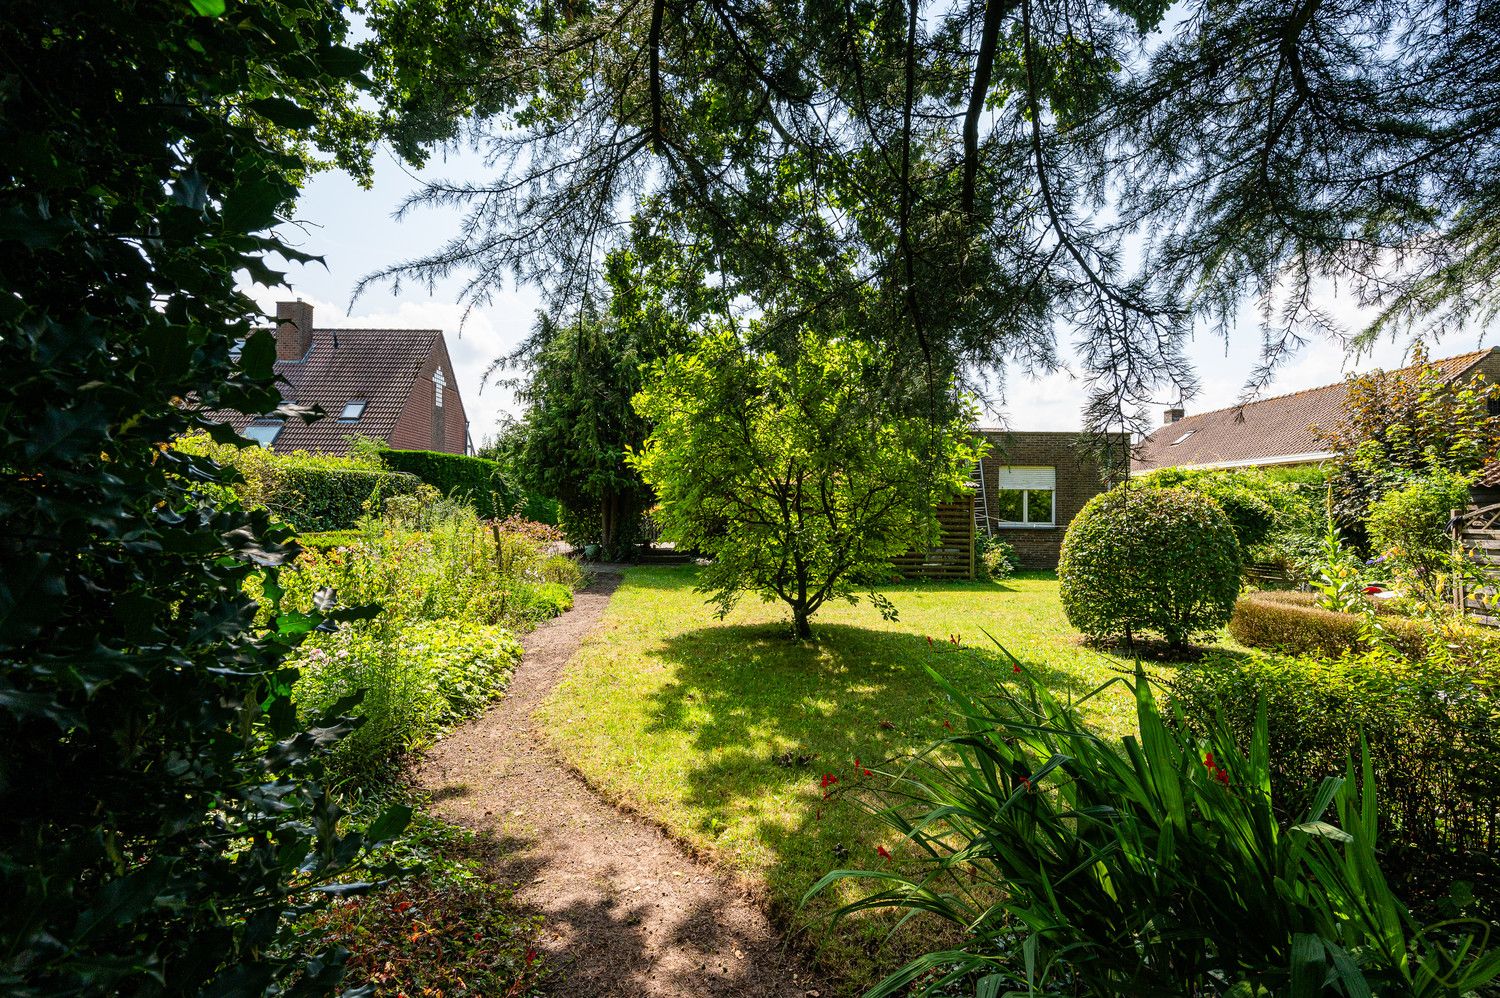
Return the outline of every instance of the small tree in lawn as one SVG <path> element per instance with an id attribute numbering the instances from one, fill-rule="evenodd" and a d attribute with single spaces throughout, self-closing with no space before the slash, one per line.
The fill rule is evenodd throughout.
<path id="1" fill-rule="evenodd" d="M 789 605 L 797 637 L 810 637 L 810 618 L 828 599 L 854 600 L 857 584 L 887 573 L 894 556 L 935 543 L 940 533 L 933 505 L 960 492 L 976 456 L 965 407 L 946 404 L 941 418 L 891 412 L 892 366 L 864 344 L 807 334 L 795 359 L 747 350 L 732 333 L 707 336 L 693 354 L 662 362 L 634 405 L 655 428 L 631 462 L 657 492 L 664 535 L 713 557 L 699 581 L 724 616 L 745 591 Z M 888 601 L 871 592 L 871 598 L 887 617 L 895 615 Z"/>

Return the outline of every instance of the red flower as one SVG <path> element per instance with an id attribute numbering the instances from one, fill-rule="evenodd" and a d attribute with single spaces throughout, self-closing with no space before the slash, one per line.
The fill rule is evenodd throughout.
<path id="1" fill-rule="evenodd" d="M 821 782 L 821 787 L 825 793 L 823 795 L 826 799 L 829 795 L 829 787 L 839 782 L 838 778 L 833 773 L 828 773 L 823 775 Z"/>
<path id="2" fill-rule="evenodd" d="M 1377 585 L 1370 585 L 1363 589 L 1364 594 L 1368 595 L 1372 595 L 1380 593 L 1384 591 L 1382 586 Z"/>
<path id="3" fill-rule="evenodd" d="M 945 719 L 942 723 L 945 728 L 949 730 L 953 730 L 950 722 Z"/>
<path id="4" fill-rule="evenodd" d="M 856 777 L 860 775 L 868 776 L 872 775 L 871 771 L 862 766 L 860 758 L 856 757 L 854 761 L 855 773 Z"/>
<path id="5" fill-rule="evenodd" d="M 927 642 L 931 647 L 934 643 L 933 638 L 929 635 L 927 638 Z"/>
<path id="6" fill-rule="evenodd" d="M 409 901 L 402 901 L 393 905 L 393 911 L 397 913 L 403 913 L 412 907 L 412 903 Z"/>
<path id="7" fill-rule="evenodd" d="M 1221 768 L 1218 768 L 1213 771 L 1213 775 L 1223 786 L 1227 787 L 1229 784 L 1229 777 L 1227 771 Z"/>
<path id="8" fill-rule="evenodd" d="M 892 854 L 887 848 L 881 845 L 877 847 L 877 852 L 880 857 L 888 860 L 892 858 Z"/>
<path id="9" fill-rule="evenodd" d="M 1020 783 L 1028 793 L 1033 790 L 1033 785 L 1029 777 L 1022 776 L 1019 780 Z"/>
<path id="10" fill-rule="evenodd" d="M 1216 768 L 1216 765 L 1213 754 L 1210 750 L 1205 756 L 1203 763 L 1204 766 L 1211 771 Z"/>
<path id="11" fill-rule="evenodd" d="M 537 955 L 535 948 L 528 948 L 525 955 L 525 962 L 528 966 L 533 963 Z"/>
<path id="12" fill-rule="evenodd" d="M 1013 666 L 1013 672 L 1016 674 L 1021 674 L 1022 670 L 1021 666 L 1018 663 Z"/>

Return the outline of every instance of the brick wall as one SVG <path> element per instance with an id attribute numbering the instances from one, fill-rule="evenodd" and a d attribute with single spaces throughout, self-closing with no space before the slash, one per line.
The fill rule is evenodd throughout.
<path id="1" fill-rule="evenodd" d="M 1056 567 L 1066 528 L 1085 503 L 1109 485 L 1107 468 L 1100 460 L 1098 438 L 1075 432 L 1012 432 L 1001 430 L 980 430 L 979 434 L 991 447 L 982 462 L 986 491 L 992 503 L 999 489 L 999 469 L 1006 465 L 1055 468 L 1054 526 L 1048 527 L 993 528 L 994 535 L 1003 538 L 1015 547 L 1022 568 L 1049 569 Z M 1121 460 L 1127 449 L 1126 437 L 1116 434 L 1106 441 L 1117 462 Z"/>
<path id="2" fill-rule="evenodd" d="M 443 338 L 439 336 L 433 351 L 416 379 L 413 390 L 390 436 L 389 443 L 394 449 L 439 451 L 461 454 L 465 451 L 467 419 L 460 393 L 457 378 Z M 445 377 L 444 398 L 440 421 L 435 404 L 434 374 L 440 366 Z"/>

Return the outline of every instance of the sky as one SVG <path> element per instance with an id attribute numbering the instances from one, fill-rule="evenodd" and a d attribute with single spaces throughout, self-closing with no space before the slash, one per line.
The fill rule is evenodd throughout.
<path id="1" fill-rule="evenodd" d="M 317 327 L 437 328 L 444 331 L 476 445 L 488 438 L 506 413 L 516 414 L 513 393 L 494 384 L 481 384 L 491 361 L 511 351 L 532 328 L 540 298 L 533 288 L 511 286 L 489 306 L 473 310 L 464 322 L 464 306 L 458 303 L 461 278 L 431 289 L 405 283 L 397 295 L 389 287 L 373 286 L 358 301 L 350 301 L 356 282 L 372 271 L 437 248 L 447 239 L 459 216 L 456 211 L 420 209 L 399 222 L 392 217 L 402 200 L 426 179 L 477 180 L 489 175 L 479 155 L 460 152 L 435 158 L 418 174 L 383 152 L 378 160 L 373 188 L 366 191 L 340 172 L 318 174 L 304 191 L 294 222 L 283 233 L 298 249 L 323 257 L 323 264 L 290 265 L 287 277 L 290 289 L 245 289 L 270 313 L 276 301 L 298 298 L 314 305 Z M 1021 430 L 1079 430 L 1085 390 L 1065 350 L 1065 370 L 1035 378 L 1017 370 L 1008 372 L 1005 405 L 983 417 L 983 423 Z M 1200 393 L 1184 405 L 1190 413 L 1234 405 L 1258 359 L 1259 334 L 1248 306 L 1228 345 L 1216 335 L 1197 335 L 1188 352 L 1202 382 Z M 1350 370 L 1400 366 L 1408 344 L 1384 341 L 1355 361 L 1336 342 L 1315 340 L 1284 364 L 1266 395 L 1276 395 L 1338 381 Z M 1471 329 L 1428 345 L 1431 357 L 1443 357 L 1494 344 L 1500 338 Z M 1357 326 L 1361 314 L 1348 297 L 1329 290 L 1320 303 L 1348 326 Z M 1177 397 L 1158 399 L 1156 409 L 1176 405 Z"/>

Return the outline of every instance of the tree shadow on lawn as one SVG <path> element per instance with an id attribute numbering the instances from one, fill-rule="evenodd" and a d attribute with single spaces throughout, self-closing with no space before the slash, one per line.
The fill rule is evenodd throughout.
<path id="1" fill-rule="evenodd" d="M 953 717 L 944 694 L 921 667 L 927 664 L 954 684 L 977 695 L 993 695 L 997 684 L 1023 681 L 1000 649 L 953 644 L 919 635 L 838 624 L 820 624 L 815 641 L 793 642 L 780 625 L 714 625 L 665 637 L 659 653 L 674 665 L 673 679 L 646 697 L 647 735 L 693 746 L 677 792 L 696 834 L 764 871 L 772 914 L 780 925 L 808 928 L 827 972 L 853 987 L 867 986 L 925 948 L 953 943 L 950 928 L 931 919 L 905 929 L 888 949 L 881 942 L 897 920 L 893 913 L 862 917 L 826 939 L 817 918 L 863 889 L 852 884 L 799 912 L 798 899 L 820 876 L 835 868 L 881 869 L 887 865 L 876 846 L 892 849 L 898 867 L 916 858 L 852 796 L 884 779 L 863 776 L 862 769 L 898 771 L 907 758 L 951 733 L 943 724 Z M 1082 697 L 1097 685 L 1055 665 L 1027 663 L 1028 675 L 1065 697 Z M 825 800 L 821 783 L 826 773 L 839 779 Z M 1129 696 L 1122 686 L 1100 695 Z"/>

